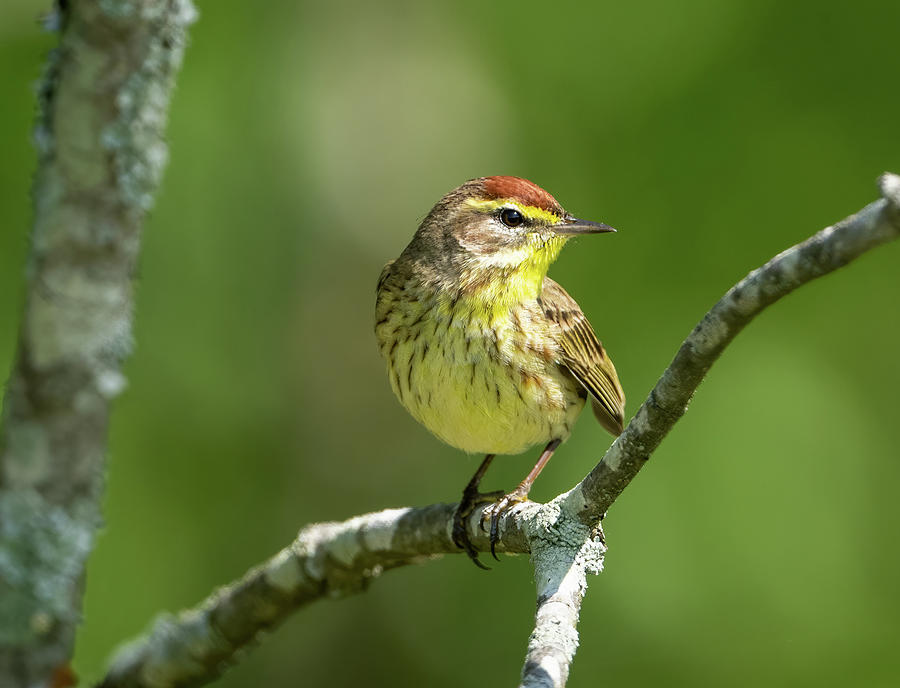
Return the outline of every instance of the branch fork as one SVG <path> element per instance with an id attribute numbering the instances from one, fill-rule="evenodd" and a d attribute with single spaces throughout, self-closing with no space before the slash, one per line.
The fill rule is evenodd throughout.
<path id="1" fill-rule="evenodd" d="M 544 504 L 526 502 L 501 515 L 498 551 L 531 554 L 537 589 L 535 627 L 529 638 L 520 686 L 531 688 L 563 688 L 578 644 L 577 622 L 589 575 L 601 572 L 606 547 L 599 521 L 685 411 L 696 386 L 731 340 L 762 310 L 801 285 L 845 265 L 868 250 L 900 236 L 900 177 L 887 173 L 878 180 L 884 198 L 780 254 L 741 280 L 709 311 L 690 334 L 633 419 L 587 476 L 569 491 Z M 216 677 L 242 647 L 304 605 L 322 597 L 338 597 L 360 592 L 386 570 L 461 551 L 453 545 L 451 535 L 455 503 L 414 508 L 394 509 L 358 516 L 345 522 L 314 524 L 303 529 L 294 543 L 235 582 L 215 593 L 197 608 L 157 622 L 148 634 L 115 655 L 102 687 L 137 686 L 170 687 L 202 684 Z M 488 535 L 480 529 L 481 510 L 476 510 L 466 522 L 471 541 L 480 552 L 489 551 Z"/>
<path id="2" fill-rule="evenodd" d="M 40 89 L 40 109 L 35 135 L 39 158 L 25 310 L 17 359 L 6 393 L 0 436 L 0 609 L 4 635 L 0 642 L 0 685 L 71 685 L 69 664 L 80 614 L 84 567 L 99 523 L 109 403 L 125 387 L 120 365 L 130 346 L 133 270 L 138 261 L 142 220 L 152 202 L 166 158 L 164 127 L 169 98 L 195 12 L 190 0 L 60 1 L 51 21 L 62 31 L 59 49 L 51 53 Z M 520 686 L 531 688 L 564 687 L 578 643 L 577 622 L 589 575 L 601 572 L 606 548 L 599 522 L 684 412 L 694 390 L 726 346 L 762 310 L 801 285 L 845 265 L 867 251 L 900 236 L 900 177 L 887 173 L 878 180 L 882 199 L 776 256 L 735 285 L 695 327 L 628 426 L 583 481 L 546 504 L 523 503 L 501 515 L 499 551 L 531 554 L 537 589 L 535 627 L 529 638 Z M 450 538 L 456 504 L 438 504 L 416 508 L 389 509 L 340 522 L 307 525 L 290 545 L 192 609 L 158 618 L 146 634 L 118 650 L 99 686 L 113 688 L 196 686 L 213 680 L 264 632 L 313 600 L 357 594 L 387 570 L 459 552 Z M 466 523 L 474 547 L 485 553 L 491 547 L 474 514 Z"/>

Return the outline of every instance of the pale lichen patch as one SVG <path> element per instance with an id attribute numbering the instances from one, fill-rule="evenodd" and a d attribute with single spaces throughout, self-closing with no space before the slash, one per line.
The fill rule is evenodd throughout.
<path id="1" fill-rule="evenodd" d="M 125 376 L 115 368 L 108 368 L 98 371 L 95 377 L 95 382 L 97 390 L 106 400 L 110 400 L 122 393 L 127 386 L 127 380 Z"/>
<path id="2" fill-rule="evenodd" d="M 363 532 L 363 544 L 366 550 L 373 552 L 387 551 L 391 549 L 398 522 L 405 515 L 411 511 L 408 507 L 400 509 L 387 509 L 367 516 L 367 522 Z"/>
<path id="3" fill-rule="evenodd" d="M 619 471 L 623 453 L 621 442 L 616 441 L 607 452 L 603 459 L 604 462 L 611 471 Z M 643 405 L 634 420 L 631 421 L 631 425 L 640 420 L 638 420 L 643 414 L 643 422 L 648 429 L 650 425 L 646 418 L 647 413 Z"/>
<path id="4" fill-rule="evenodd" d="M 284 592 L 289 593 L 293 592 L 303 579 L 302 570 L 291 548 L 285 548 L 267 563 L 264 576 L 270 585 Z"/>
<path id="5" fill-rule="evenodd" d="M 79 519 L 84 515 L 77 512 L 71 515 L 61 508 L 49 503 L 33 490 L 24 490 L 17 492 L 0 492 L 0 580 L 5 581 L 5 592 L 0 597 L 0 617 L 5 621 L 0 627 L 0 645 L 13 645 L 24 642 L 35 635 L 41 635 L 43 625 L 34 621 L 47 616 L 53 624 L 60 621 L 73 622 L 79 615 L 71 608 L 70 599 L 73 591 L 79 583 L 83 565 L 92 545 L 94 521 Z M 35 576 L 33 571 L 42 571 L 42 576 Z"/>

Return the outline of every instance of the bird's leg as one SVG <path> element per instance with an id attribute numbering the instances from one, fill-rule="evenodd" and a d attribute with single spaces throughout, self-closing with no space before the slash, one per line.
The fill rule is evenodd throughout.
<path id="1" fill-rule="evenodd" d="M 476 506 L 483 503 L 491 502 L 503 496 L 503 490 L 489 493 L 481 493 L 478 489 L 481 481 L 495 455 L 488 453 L 465 488 L 454 516 L 452 536 L 453 541 L 456 546 L 465 550 L 467 554 L 478 567 L 485 569 L 489 569 L 478 560 L 478 553 L 470 541 L 466 527 L 466 521 L 473 512 Z"/>
<path id="2" fill-rule="evenodd" d="M 499 539 L 499 519 L 510 507 L 527 500 L 527 496 L 535 480 L 541 472 L 555 451 L 561 443 L 561 439 L 555 439 L 548 443 L 532 470 L 513 492 L 505 495 L 490 508 L 491 519 L 490 526 L 490 543 L 492 556 L 499 561 L 495 551 L 495 546 Z M 481 520 L 483 528 L 484 515 Z"/>

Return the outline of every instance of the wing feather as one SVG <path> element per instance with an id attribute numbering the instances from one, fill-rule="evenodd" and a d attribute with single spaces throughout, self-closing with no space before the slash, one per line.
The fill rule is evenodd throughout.
<path id="1" fill-rule="evenodd" d="M 546 317 L 557 326 L 555 332 L 562 354 L 562 363 L 582 386 L 591 394 L 594 413 L 601 425 L 615 436 L 623 431 L 625 397 L 614 366 L 577 303 L 559 284 L 549 278 L 545 278 L 539 301 Z"/>

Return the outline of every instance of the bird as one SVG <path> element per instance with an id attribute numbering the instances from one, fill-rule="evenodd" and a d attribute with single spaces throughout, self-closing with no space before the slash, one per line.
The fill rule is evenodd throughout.
<path id="1" fill-rule="evenodd" d="M 526 499 L 533 483 L 560 444 L 567 439 L 588 398 L 599 423 L 615 437 L 623 432 L 625 396 L 613 363 L 576 301 L 546 273 L 570 237 L 617 231 L 605 223 L 578 219 L 566 212 L 551 194 L 523 177 L 493 176 L 471 179 L 444 195 L 431 209 L 400 256 L 384 265 L 376 287 L 375 334 L 394 394 L 406 410 L 440 440 L 465 452 L 486 455 L 466 487 L 454 515 L 452 541 L 483 569 L 465 525 L 477 506 L 491 504 L 482 511 L 481 528 L 490 514 L 490 550 L 496 560 L 500 515 Z M 480 483 L 495 456 L 520 454 L 536 444 L 545 447 L 533 469 L 512 492 L 479 492 Z"/>

